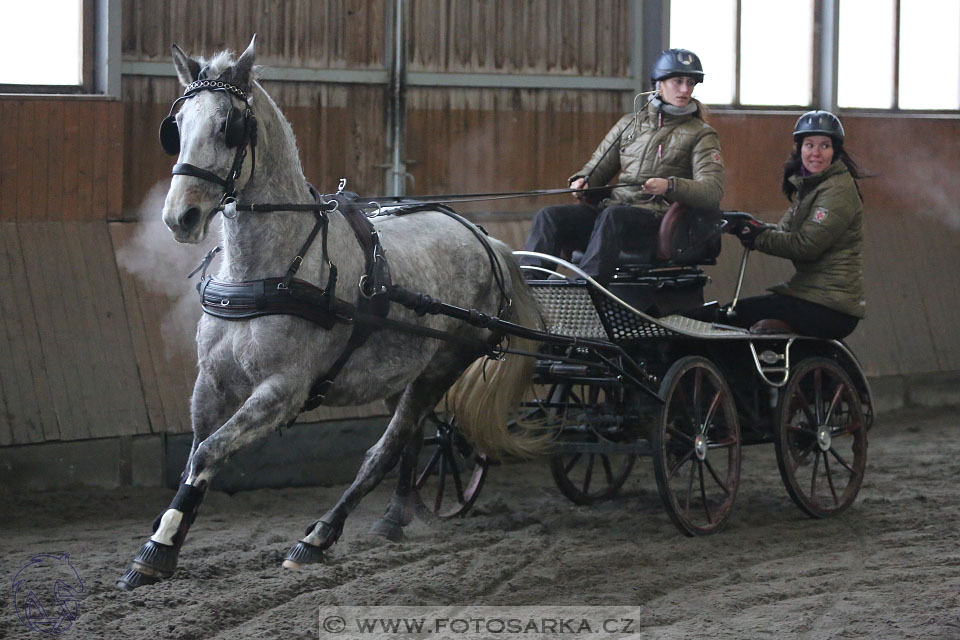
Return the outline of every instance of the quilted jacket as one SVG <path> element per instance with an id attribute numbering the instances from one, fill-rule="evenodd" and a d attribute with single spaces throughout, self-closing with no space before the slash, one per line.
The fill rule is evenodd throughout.
<path id="1" fill-rule="evenodd" d="M 569 179 L 587 176 L 590 187 L 603 187 L 620 172 L 619 183 L 641 183 L 650 177 L 673 178 L 670 191 L 664 196 L 653 196 L 643 193 L 639 187 L 620 187 L 613 189 L 610 200 L 614 204 L 633 204 L 664 213 L 673 201 L 697 208 L 717 209 L 723 196 L 724 171 L 718 136 L 712 127 L 693 115 L 671 115 L 662 110 L 660 101 L 651 101 L 640 114 L 635 128 L 633 113 L 623 116 L 607 134 L 584 167 Z"/>
<path id="2" fill-rule="evenodd" d="M 770 291 L 811 301 L 858 318 L 865 316 L 865 298 L 862 260 L 863 226 L 862 203 L 853 178 L 842 161 L 837 161 L 821 173 L 805 177 L 796 174 L 788 179 L 798 188 L 792 198 L 792 204 L 775 229 L 760 233 L 753 246 L 764 253 L 792 260 L 797 273 L 788 281 L 772 287 Z"/>

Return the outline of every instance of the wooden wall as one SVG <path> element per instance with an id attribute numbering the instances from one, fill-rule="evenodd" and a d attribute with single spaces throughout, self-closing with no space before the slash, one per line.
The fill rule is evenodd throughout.
<path id="1" fill-rule="evenodd" d="M 104 99 L 0 96 L 0 191 L 0 439 L 2 445 L 150 432 L 114 254 L 106 222 L 121 209 L 123 137 L 120 102 Z"/>
<path id="2" fill-rule="evenodd" d="M 202 247 L 176 246 L 158 219 L 173 160 L 157 144 L 157 126 L 181 90 L 174 78 L 124 75 L 120 99 L 0 97 L 0 344 L 0 445 L 189 430 L 188 402 L 195 371 L 193 328 L 199 313 L 187 273 L 216 240 Z M 865 259 L 869 316 L 850 340 L 871 375 L 960 371 L 960 337 L 951 324 L 957 306 L 952 273 L 960 260 L 960 187 L 956 185 L 958 119 L 844 117 L 851 149 L 876 177 L 863 182 L 867 214 Z M 509 191 L 562 187 L 620 115 L 630 96 L 616 91 L 411 86 L 406 96 L 409 193 Z M 409 0 L 408 68 L 412 72 L 629 77 L 629 0 L 488 0 Z M 385 70 L 389 53 L 390 1 L 226 0 L 124 0 L 122 42 L 124 62 L 168 62 L 171 41 L 193 54 L 245 48 L 253 30 L 258 33 L 258 62 L 273 66 L 353 70 Z M 367 196 L 382 194 L 387 159 L 385 86 L 273 81 L 264 84 L 293 123 L 308 179 L 322 190 L 333 190 L 342 176 L 350 188 Z M 789 149 L 789 133 L 797 114 L 715 112 L 710 117 L 720 134 L 728 172 L 724 207 L 752 211 L 767 220 L 777 220 L 787 204 L 779 193 L 779 168 Z M 459 208 L 516 248 L 521 246 L 534 211 L 568 196 L 463 204 Z M 725 302 L 732 291 L 740 245 L 725 238 L 725 248 L 707 295 Z M 788 262 L 755 255 L 746 282 L 747 295 L 790 275 Z M 378 405 L 310 415 L 311 419 L 379 414 Z"/>

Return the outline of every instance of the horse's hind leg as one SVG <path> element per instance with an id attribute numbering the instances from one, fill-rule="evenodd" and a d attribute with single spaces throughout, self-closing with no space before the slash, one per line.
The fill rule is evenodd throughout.
<path id="1" fill-rule="evenodd" d="M 422 505 L 418 492 L 415 487 L 417 466 L 423 442 L 419 427 L 407 442 L 402 451 L 398 468 L 398 478 L 396 487 L 385 512 L 370 528 L 371 533 L 382 536 L 392 541 L 399 541 L 403 536 L 403 528 L 411 522 Z"/>
<path id="2" fill-rule="evenodd" d="M 288 553 L 283 564 L 285 568 L 296 568 L 303 564 L 323 562 L 323 552 L 335 543 L 341 535 L 345 519 L 365 495 L 378 485 L 389 470 L 393 468 L 412 439 L 421 437 L 420 425 L 424 417 L 436 404 L 458 375 L 448 373 L 444 375 L 423 376 L 411 383 L 402 394 L 388 427 L 377 443 L 366 452 L 363 462 L 356 478 L 334 507 L 307 528 L 306 535 Z M 412 488 L 416 457 L 416 453 L 406 460 L 405 468 L 401 470 L 401 482 Z M 406 500 L 410 492 L 405 492 L 401 499 Z M 406 517 L 402 516 L 397 519 L 397 524 Z"/>

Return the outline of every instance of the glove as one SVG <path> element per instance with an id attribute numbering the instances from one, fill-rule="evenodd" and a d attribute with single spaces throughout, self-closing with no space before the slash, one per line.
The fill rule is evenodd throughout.
<path id="1" fill-rule="evenodd" d="M 737 224 L 734 232 L 743 246 L 752 249 L 756 238 L 762 233 L 774 227 L 773 226 L 759 221 L 755 219 L 750 219 L 741 221 Z"/>

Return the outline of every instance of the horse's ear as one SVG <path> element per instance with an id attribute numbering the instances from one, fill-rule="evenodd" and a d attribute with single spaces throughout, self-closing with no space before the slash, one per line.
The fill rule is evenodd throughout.
<path id="1" fill-rule="evenodd" d="M 172 44 L 172 52 L 174 64 L 178 77 L 181 83 L 186 86 L 197 80 L 201 69 L 199 62 L 187 56 L 177 44 Z"/>
<path id="2" fill-rule="evenodd" d="M 233 83 L 245 89 L 249 89 L 252 79 L 251 75 L 255 58 L 255 48 L 256 34 L 254 34 L 248 46 L 234 65 L 232 72 L 232 77 Z"/>

